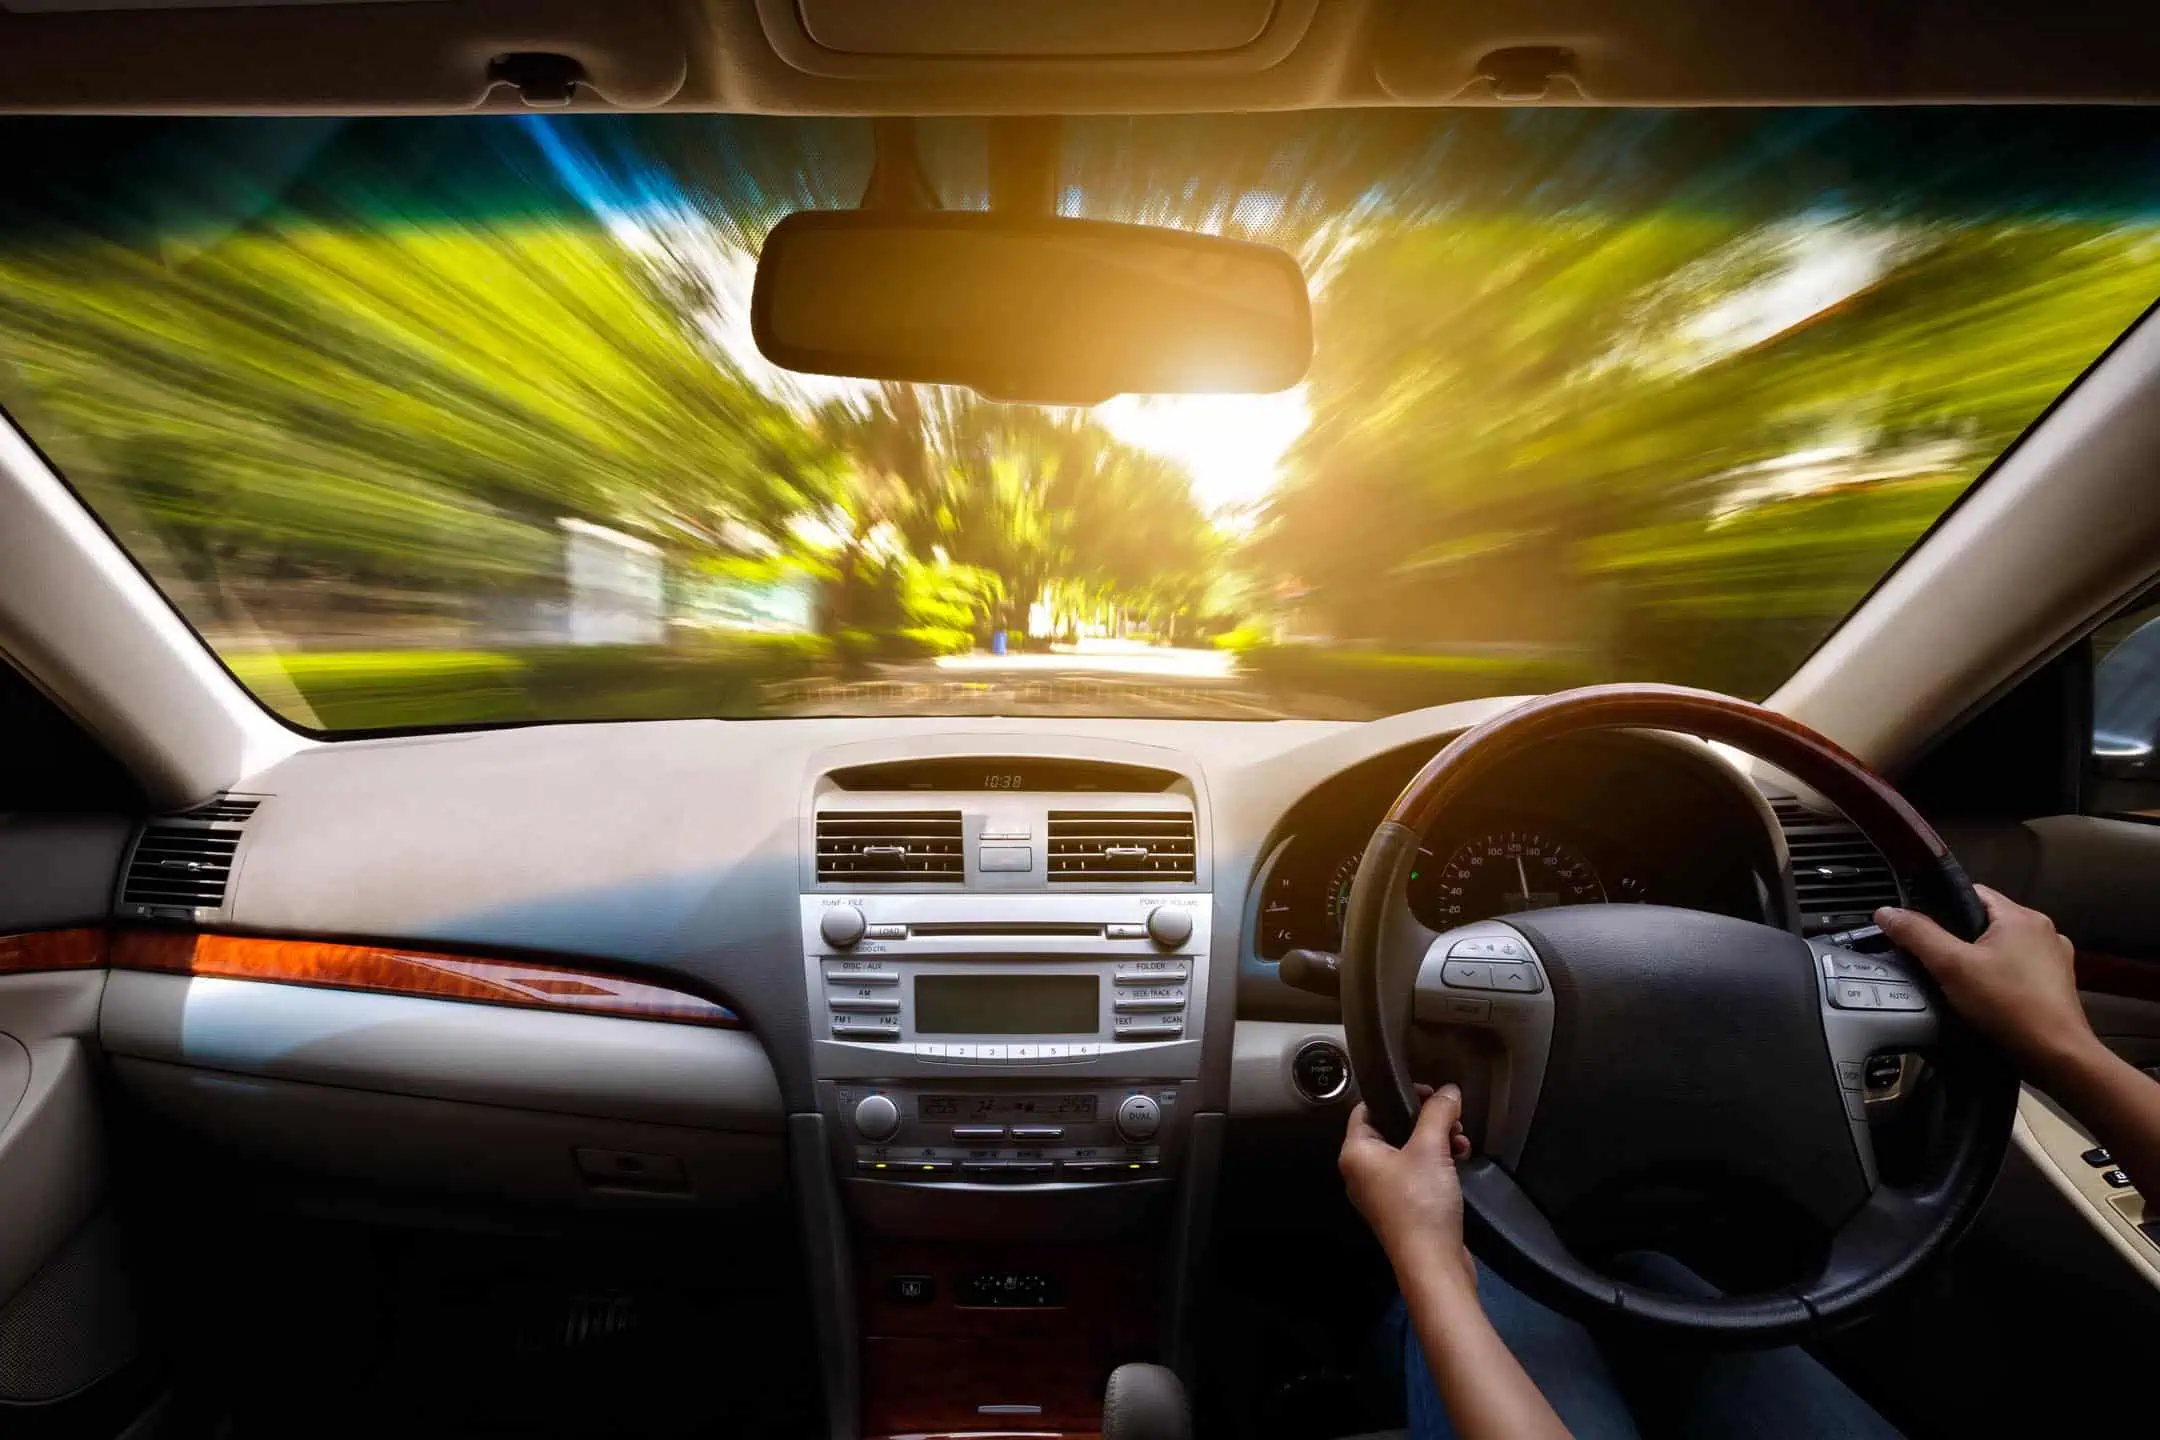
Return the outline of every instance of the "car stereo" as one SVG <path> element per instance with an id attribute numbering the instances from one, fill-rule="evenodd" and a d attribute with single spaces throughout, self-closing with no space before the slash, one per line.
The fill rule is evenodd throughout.
<path id="1" fill-rule="evenodd" d="M 1185 1085 L 1198 1077 L 1207 988 L 1211 896 L 1183 891 L 1162 893 L 984 894 L 812 894 L 801 896 L 801 929 L 820 1103 L 834 1123 L 843 1162 L 858 1179 L 903 1182 L 1033 1184 L 1105 1183 L 1154 1177 L 1177 1151 Z"/>

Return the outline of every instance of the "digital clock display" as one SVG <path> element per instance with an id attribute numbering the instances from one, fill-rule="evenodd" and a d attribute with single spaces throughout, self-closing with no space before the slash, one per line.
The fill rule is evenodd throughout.
<path id="1" fill-rule="evenodd" d="M 961 1123 L 1026 1121 L 1031 1119 L 1091 1122 L 1097 1117 L 1097 1097 L 1092 1094 L 1068 1095 L 926 1095 L 919 1098 L 919 1119 Z"/>

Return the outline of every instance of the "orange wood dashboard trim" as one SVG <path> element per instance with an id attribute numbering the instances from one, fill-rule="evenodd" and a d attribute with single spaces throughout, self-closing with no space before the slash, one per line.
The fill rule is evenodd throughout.
<path id="1" fill-rule="evenodd" d="M 738 1029 L 740 1018 L 726 1007 L 694 995 L 627 978 L 560 965 L 449 954 L 398 947 L 176 931 L 124 930 L 112 935 L 109 956 L 111 968 L 333 988 Z"/>
<path id="2" fill-rule="evenodd" d="M 107 962 L 107 935 L 100 929 L 74 928 L 0 935 L 0 974 L 8 974 L 102 968 Z"/>

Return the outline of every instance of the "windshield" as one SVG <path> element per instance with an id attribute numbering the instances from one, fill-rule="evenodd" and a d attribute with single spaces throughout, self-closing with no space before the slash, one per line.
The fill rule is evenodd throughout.
<path id="1" fill-rule="evenodd" d="M 748 292 L 761 236 L 790 210 L 855 205 L 874 158 L 870 121 L 680 116 L 2 121 L 13 173 L 0 205 L 0 401 L 244 684 L 290 722 L 329 732 L 532 720 L 713 716 L 1011 714 L 1349 718 L 1605 679 L 1682 681 L 1758 698 L 1775 686 L 1986 466 L 2160 294 L 2160 231 L 2149 206 L 2160 114 L 2021 110 L 1385 112 L 1070 120 L 1063 125 L 1062 212 L 1235 234 L 1288 248 L 1312 277 L 1318 350 L 1306 382 L 1277 396 L 1121 398 L 1086 411 L 999 405 L 965 392 L 794 376 L 764 363 L 748 336 Z M 917 124 L 927 171 L 948 208 L 985 205 L 985 126 L 951 119 Z"/>

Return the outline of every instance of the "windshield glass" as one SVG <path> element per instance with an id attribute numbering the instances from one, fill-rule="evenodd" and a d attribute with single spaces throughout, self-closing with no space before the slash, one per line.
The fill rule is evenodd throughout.
<path id="1" fill-rule="evenodd" d="M 294 724 L 335 731 L 534 720 L 842 714 L 1051 714 L 1345 718 L 1604 679 L 1669 680 L 1761 697 L 1789 671 L 1987 465 L 2160 294 L 2160 229 L 2148 204 L 2160 113 L 2021 110 L 1385 112 L 1071 120 L 1062 125 L 1062 212 L 1227 233 L 1285 246 L 1312 277 L 1318 351 L 1306 382 L 1278 396 L 1122 398 L 1086 411 L 992 404 L 968 392 L 793 376 L 762 362 L 748 334 L 749 286 L 762 234 L 793 209 L 855 205 L 874 158 L 870 121 L 692 116 L 2 121 L 13 173 L 0 205 L 0 401 L 244 684 Z M 948 208 L 986 205 L 984 124 L 920 121 L 924 165 Z"/>

